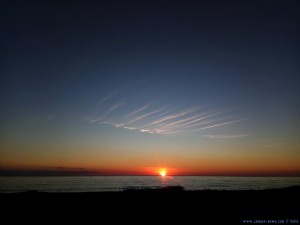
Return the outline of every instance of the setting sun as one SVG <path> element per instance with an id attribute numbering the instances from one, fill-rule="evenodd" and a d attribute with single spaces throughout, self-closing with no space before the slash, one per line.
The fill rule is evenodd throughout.
<path id="1" fill-rule="evenodd" d="M 162 170 L 161 169 L 160 174 L 162 177 L 166 176 L 166 170 Z"/>

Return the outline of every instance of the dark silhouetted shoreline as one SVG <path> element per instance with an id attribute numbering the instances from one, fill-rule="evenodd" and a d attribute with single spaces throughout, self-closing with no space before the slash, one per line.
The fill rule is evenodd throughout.
<path id="1" fill-rule="evenodd" d="M 130 188 L 120 192 L 88 192 L 66 193 L 52 193 L 32 191 L 19 193 L 1 194 L 1 200 L 4 211 L 18 215 L 25 214 L 27 219 L 34 214 L 43 215 L 52 219 L 58 216 L 68 220 L 86 219 L 96 219 L 99 215 L 101 219 L 107 218 L 112 222 L 121 219 L 135 223 L 139 223 L 137 215 L 149 221 L 154 222 L 159 219 L 171 222 L 185 221 L 185 224 L 190 224 L 191 221 L 199 221 L 194 224 L 202 224 L 201 221 L 205 222 L 204 224 L 220 223 L 245 224 L 248 220 L 267 221 L 271 220 L 283 223 L 283 220 L 287 221 L 296 220 L 300 223 L 299 216 L 300 208 L 298 204 L 300 197 L 300 186 L 295 186 L 281 189 L 236 191 L 214 190 L 186 191 L 180 186 L 171 187 L 151 189 L 147 188 Z M 110 216 L 112 212 L 114 216 Z"/>

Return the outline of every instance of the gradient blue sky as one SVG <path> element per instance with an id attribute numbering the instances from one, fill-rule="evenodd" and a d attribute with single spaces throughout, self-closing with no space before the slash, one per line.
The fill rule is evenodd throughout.
<path id="1" fill-rule="evenodd" d="M 138 174 L 152 174 L 155 169 L 160 167 L 173 168 L 174 174 L 249 174 L 299 174 L 300 168 L 299 117 L 300 113 L 299 102 L 299 22 L 299 1 L 236 1 L 200 3 L 196 1 L 175 2 L 171 1 L 108 1 L 67 3 L 29 2 L 23 3 L 6 3 L 1 9 L 1 63 L 1 166 L 5 169 L 17 169 L 50 170 L 54 168 L 78 168 L 110 174 Z"/>

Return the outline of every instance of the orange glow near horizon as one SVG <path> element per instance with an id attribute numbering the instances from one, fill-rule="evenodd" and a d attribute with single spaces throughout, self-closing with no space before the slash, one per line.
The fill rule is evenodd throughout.
<path id="1" fill-rule="evenodd" d="M 108 176 L 112 175 L 125 176 L 145 176 L 145 175 L 166 177 L 169 176 L 299 176 L 300 172 L 300 168 L 296 168 L 293 170 L 285 170 L 282 168 L 275 170 L 267 167 L 263 168 L 252 169 L 252 167 L 246 168 L 242 166 L 239 170 L 235 167 L 228 167 L 224 166 L 219 168 L 213 167 L 213 166 L 205 168 L 206 167 L 198 168 L 197 167 L 191 168 L 165 168 L 160 167 L 140 168 L 133 168 L 119 167 L 109 168 L 105 167 L 101 168 L 86 167 L 82 167 L 66 166 L 67 167 L 53 166 L 15 165 L 16 166 L 5 166 L 2 170 L 3 174 L 10 175 L 79 175 L 101 175 Z"/>
<path id="2" fill-rule="evenodd" d="M 3 174 L 22 175 L 76 175 L 99 175 L 108 176 L 112 175 L 131 176 L 159 176 L 163 177 L 172 176 L 299 176 L 300 172 L 299 157 L 283 156 L 282 154 L 274 155 L 271 160 L 266 153 L 261 153 L 260 157 L 249 154 L 246 158 L 239 155 L 223 155 L 220 153 L 217 155 L 204 155 L 200 157 L 196 155 L 189 156 L 175 155 L 170 155 L 159 162 L 155 160 L 147 155 L 138 155 L 133 158 L 127 157 L 123 155 L 113 158 L 111 155 L 86 153 L 87 154 L 71 155 L 68 157 L 57 157 L 60 155 L 51 155 L 54 151 L 44 155 L 39 155 L 37 151 L 35 157 L 30 154 L 25 154 L 25 150 L 18 153 L 11 152 L 1 152 L 1 169 Z"/>

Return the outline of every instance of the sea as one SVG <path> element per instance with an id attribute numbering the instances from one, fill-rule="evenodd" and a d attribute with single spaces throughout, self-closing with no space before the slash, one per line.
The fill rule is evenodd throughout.
<path id="1" fill-rule="evenodd" d="M 235 177 L 213 176 L 168 176 L 164 177 L 156 176 L 77 176 L 79 177 L 72 176 L 64 177 L 60 176 L 56 177 L 49 176 L 47 177 L 0 177 L 0 193 L 12 193 L 30 191 L 34 190 L 44 192 L 100 192 L 121 191 L 127 188 L 151 188 L 171 186 L 181 186 L 186 190 L 257 190 L 282 188 L 292 186 L 300 185 L 300 177 Z"/>

